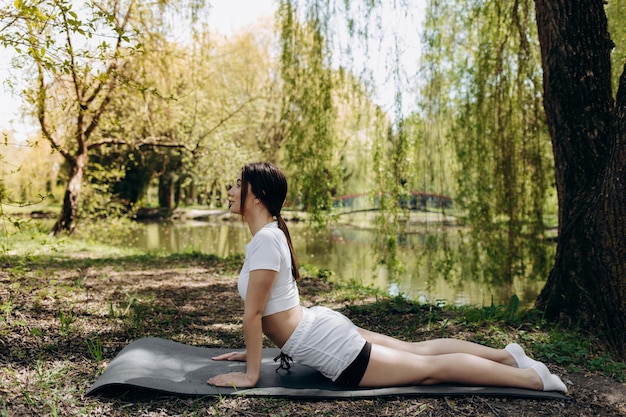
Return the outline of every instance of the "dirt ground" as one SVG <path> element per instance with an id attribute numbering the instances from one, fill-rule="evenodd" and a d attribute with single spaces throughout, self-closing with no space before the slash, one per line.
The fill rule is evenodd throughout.
<path id="1" fill-rule="evenodd" d="M 241 327 L 242 304 L 236 291 L 236 277 L 232 265 L 199 258 L 146 263 L 135 259 L 110 262 L 42 262 L 34 261 L 19 265 L 4 264 L 0 276 L 0 416 L 70 415 L 147 416 L 215 415 L 224 416 L 328 416 L 351 415 L 394 416 L 626 416 L 626 386 L 618 381 L 583 370 L 575 372 L 549 365 L 551 371 L 561 376 L 570 389 L 566 400 L 542 400 L 484 397 L 389 398 L 340 401 L 303 401 L 249 398 L 185 398 L 148 396 L 136 393 L 121 398 L 85 397 L 84 394 L 113 357 L 132 340 L 149 335 L 163 337 L 193 345 L 234 348 L 243 346 Z M 391 309 L 383 314 L 371 314 L 366 306 L 376 304 L 372 294 L 355 297 L 334 290 L 332 285 L 322 280 L 304 278 L 300 284 L 303 303 L 324 305 L 341 310 L 360 325 L 401 337 L 417 340 L 438 335 L 425 317 L 428 313 L 427 308 Z M 473 340 L 480 329 L 471 329 L 455 323 L 453 316 L 446 316 L 448 335 Z M 515 329 L 510 329 L 510 341 L 515 338 Z"/>

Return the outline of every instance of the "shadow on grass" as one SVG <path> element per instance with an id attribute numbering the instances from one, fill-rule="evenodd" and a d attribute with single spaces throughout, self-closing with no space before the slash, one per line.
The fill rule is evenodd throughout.
<path id="1" fill-rule="evenodd" d="M 4 270 L 29 268 L 30 269 L 42 268 L 63 269 L 74 269 L 84 267 L 121 267 L 139 269 L 146 267 L 152 268 L 159 267 L 166 267 L 170 268 L 175 265 L 200 264 L 208 266 L 220 266 L 227 270 L 235 270 L 240 267 L 243 261 L 243 255 L 233 255 L 223 258 L 216 255 L 197 252 L 187 253 L 163 253 L 100 257 L 89 253 L 84 256 L 74 253 L 70 255 L 57 254 L 53 255 L 15 256 L 5 255 L 0 255 L 0 264 Z"/>
<path id="2" fill-rule="evenodd" d="M 3 365 L 13 369 L 28 368 L 39 360 L 55 360 L 80 357 L 97 361 L 110 359 L 131 340 L 146 336 L 157 336 L 192 344 L 214 347 L 230 346 L 239 347 L 244 345 L 241 327 L 238 323 L 243 312 L 242 303 L 236 291 L 236 269 L 241 265 L 241 257 L 221 258 L 194 254 L 84 259 L 48 257 L 18 258 L 1 258 L 5 266 L 0 273 L 0 347 Z"/>

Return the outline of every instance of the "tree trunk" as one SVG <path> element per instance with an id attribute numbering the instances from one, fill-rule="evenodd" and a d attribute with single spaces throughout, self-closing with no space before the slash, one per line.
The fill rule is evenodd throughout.
<path id="1" fill-rule="evenodd" d="M 554 267 L 536 303 L 536 307 L 544 311 L 547 318 L 582 326 L 603 340 L 607 346 L 622 358 L 626 360 L 626 184 L 625 179 L 626 153 L 625 149 L 626 126 L 624 109 L 626 84 L 624 77 L 614 106 L 611 89 L 610 53 L 612 45 L 607 28 L 607 21 L 602 0 L 535 0 L 539 38 L 541 44 L 544 79 L 544 105 L 553 145 L 559 203 L 559 237 Z"/>
<path id="2" fill-rule="evenodd" d="M 159 203 L 160 208 L 170 209 L 173 207 L 174 195 L 174 181 L 169 174 L 165 173 L 159 177 L 158 191 Z"/>
<path id="3" fill-rule="evenodd" d="M 76 226 L 75 222 L 77 217 L 79 203 L 82 191 L 82 181 L 84 172 L 87 162 L 87 152 L 79 154 L 76 158 L 67 158 L 70 168 L 70 174 L 64 197 L 60 215 L 55 224 L 52 230 L 52 235 L 57 235 L 64 231 L 71 234 Z"/>

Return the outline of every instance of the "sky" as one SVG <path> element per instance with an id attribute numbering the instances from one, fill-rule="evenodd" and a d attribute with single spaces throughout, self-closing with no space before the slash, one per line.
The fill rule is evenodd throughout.
<path id="1" fill-rule="evenodd" d="M 276 7 L 275 0 L 209 0 L 211 7 L 209 17 L 209 27 L 227 36 L 238 30 L 265 18 L 273 16 Z M 13 131 L 15 139 L 22 141 L 37 131 L 34 123 L 27 123 L 21 120 L 20 111 L 21 102 L 19 98 L 13 95 L 5 80 L 11 76 L 10 53 L 6 50 L 0 48 L 0 131 Z M 354 65 L 361 68 L 369 65 L 378 86 L 378 100 L 380 105 L 389 109 L 393 104 L 395 89 L 388 65 L 392 38 L 386 37 L 377 44 L 370 45 L 367 52 L 356 53 L 354 59 Z M 405 37 L 412 40 L 406 42 L 402 51 L 403 68 L 405 72 L 404 77 L 411 78 L 417 70 L 417 60 L 419 56 L 419 38 L 415 24 L 403 25 L 402 23 L 415 18 L 415 16 L 406 16 L 388 8 L 382 15 L 382 19 L 394 27 L 393 36 Z M 423 6 L 424 0 L 419 0 L 414 3 L 419 4 L 415 12 L 423 16 Z M 0 5 L 6 2 L 11 0 L 0 0 Z M 372 58 L 371 54 L 377 54 L 377 58 Z M 403 107 L 411 105 L 407 102 Z M 398 28 L 407 27 L 403 30 Z"/>

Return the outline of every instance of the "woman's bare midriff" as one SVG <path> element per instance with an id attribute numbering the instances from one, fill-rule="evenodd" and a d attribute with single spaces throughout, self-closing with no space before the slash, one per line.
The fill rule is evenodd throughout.
<path id="1" fill-rule="evenodd" d="M 299 304 L 291 309 L 263 317 L 262 321 L 263 333 L 280 348 L 285 344 L 298 325 L 302 317 L 302 309 Z"/>

